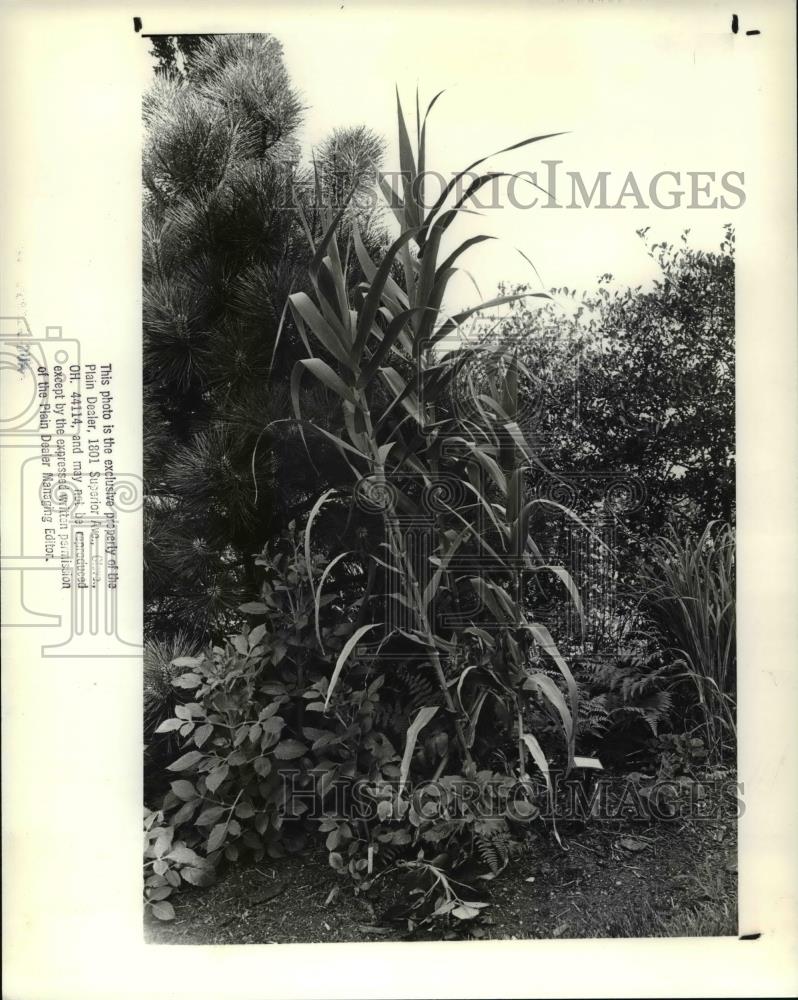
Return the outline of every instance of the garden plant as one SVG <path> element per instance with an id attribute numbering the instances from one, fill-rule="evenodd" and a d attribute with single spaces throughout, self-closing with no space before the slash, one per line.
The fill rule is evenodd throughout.
<path id="1" fill-rule="evenodd" d="M 485 173 L 458 187 L 484 161 L 478 160 L 453 179 L 430 209 L 422 195 L 428 116 L 434 101 L 417 124 L 415 151 L 398 101 L 402 192 L 382 187 L 401 229 L 379 264 L 371 259 L 354 224 L 351 239 L 365 279 L 350 291 L 336 232 L 348 205 L 326 210 L 326 232 L 315 241 L 300 201 L 295 205 L 311 248 L 310 289 L 289 295 L 291 315 L 309 356 L 297 360 L 291 379 L 292 422 L 299 426 L 312 464 L 317 440 L 331 444 L 351 474 L 350 486 L 329 488 L 318 496 L 302 529 L 292 523 L 281 542 L 255 559 L 266 571 L 259 599 L 241 606 L 251 625 L 204 653 L 175 660 L 187 670 L 172 681 L 192 696 L 159 730 L 180 732 L 185 750 L 168 768 L 177 776 L 163 802 L 163 814 L 189 850 L 200 849 L 209 862 L 296 848 L 314 828 L 302 814 L 317 816 L 332 785 L 341 778 L 364 784 L 374 808 L 355 818 L 337 814 L 316 823 L 326 837 L 331 867 L 348 873 L 361 890 L 390 870 L 425 881 L 424 906 L 408 905 L 411 926 L 435 918 L 473 919 L 485 905 L 455 874 L 474 855 L 486 862 L 482 877 L 491 878 L 510 858 L 508 842 L 534 813 L 539 793 L 534 772 L 552 797 L 551 762 L 556 758 L 566 774 L 583 761 L 575 758 L 578 693 L 571 671 L 547 627 L 529 613 L 527 595 L 541 577 L 552 577 L 579 612 L 581 599 L 566 568 L 546 562 L 528 531 L 532 510 L 560 503 L 526 496 L 525 475 L 536 459 L 517 421 L 520 363 L 515 354 L 455 341 L 468 317 L 505 300 L 490 300 L 450 316 L 443 311 L 444 294 L 461 254 L 487 237 L 474 235 L 443 256 L 442 238 L 473 194 L 496 174 Z M 327 506 L 346 506 L 352 537 L 370 535 L 368 556 L 358 547 L 318 555 L 313 533 Z M 337 435 L 302 415 L 302 377 L 315 378 L 339 401 L 343 432 Z M 465 366 L 490 353 L 489 378 L 474 390 L 475 415 L 466 421 L 452 408 L 449 389 Z M 537 708 L 555 720 L 558 736 L 543 747 L 531 723 Z M 147 889 L 159 888 L 175 850 L 162 834 L 158 866 Z M 436 808 L 408 793 L 422 780 L 434 781 L 429 794 Z M 477 800 L 458 793 L 466 786 L 479 788 Z"/>

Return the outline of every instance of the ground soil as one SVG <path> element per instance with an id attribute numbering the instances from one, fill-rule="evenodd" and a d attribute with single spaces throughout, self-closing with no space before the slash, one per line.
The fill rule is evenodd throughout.
<path id="1" fill-rule="evenodd" d="M 643 824 L 614 820 L 592 822 L 563 836 L 566 851 L 542 832 L 530 837 L 522 855 L 486 887 L 490 904 L 478 922 L 416 930 L 413 938 L 439 939 L 451 934 L 492 939 L 737 935 L 737 861 L 736 822 L 733 815 L 711 820 L 667 821 Z M 145 917 L 145 934 L 148 942 L 167 944 L 217 944 L 370 941 L 408 938 L 406 925 L 381 926 L 380 912 L 366 899 L 355 897 L 349 884 L 329 867 L 324 848 L 252 866 L 231 866 L 211 888 L 187 890 L 173 897 L 176 915 L 168 924 Z M 327 901 L 337 886 L 334 900 Z"/>

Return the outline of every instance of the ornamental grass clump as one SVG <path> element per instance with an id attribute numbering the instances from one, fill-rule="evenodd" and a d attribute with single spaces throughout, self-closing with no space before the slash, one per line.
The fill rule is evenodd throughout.
<path id="1" fill-rule="evenodd" d="M 736 658 L 735 535 L 733 527 L 728 523 L 710 522 L 699 537 L 689 534 L 682 537 L 674 530 L 654 541 L 649 562 L 644 572 L 646 611 L 665 642 L 667 650 L 677 656 L 684 668 L 681 678 L 689 682 L 694 693 L 694 706 L 698 714 L 697 727 L 701 730 L 711 757 L 718 758 L 734 748 L 736 741 Z"/>

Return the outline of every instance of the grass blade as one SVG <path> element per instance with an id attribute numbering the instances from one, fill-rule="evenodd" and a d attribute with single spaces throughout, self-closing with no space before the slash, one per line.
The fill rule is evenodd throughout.
<path id="1" fill-rule="evenodd" d="M 325 652 L 320 632 L 320 603 L 325 582 L 333 568 L 344 558 L 352 554 L 350 550 L 338 555 L 328 563 L 323 572 L 320 580 L 318 588 L 314 595 L 314 615 L 316 636 L 323 655 Z"/>
<path id="2" fill-rule="evenodd" d="M 338 658 L 331 678 L 324 705 L 325 712 L 328 711 L 330 700 L 341 673 L 350 655 L 364 635 L 369 631 L 380 626 L 377 624 L 370 624 L 359 627 L 347 641 L 341 651 Z"/>
<path id="3" fill-rule="evenodd" d="M 407 738 L 400 769 L 399 793 L 400 797 L 407 781 L 413 754 L 419 733 L 437 713 L 439 708 L 435 707 L 424 707 L 420 709 L 413 722 L 409 727 L 407 733 Z"/>

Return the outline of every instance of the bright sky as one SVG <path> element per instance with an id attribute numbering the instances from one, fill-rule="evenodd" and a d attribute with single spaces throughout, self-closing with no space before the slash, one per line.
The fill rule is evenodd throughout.
<path id="1" fill-rule="evenodd" d="M 599 171 L 607 171 L 608 204 L 616 203 L 629 170 L 633 172 L 648 206 L 650 178 L 666 169 L 682 176 L 662 179 L 659 200 L 668 205 L 673 189 L 685 191 L 683 206 L 691 200 L 689 171 L 714 171 L 715 179 L 701 203 L 724 194 L 735 207 L 740 197 L 720 187 L 723 173 L 743 170 L 744 139 L 735 123 L 735 63 L 741 56 L 725 9 L 700 10 L 675 3 L 641 10 L 618 4 L 488 8 L 426 9 L 417 6 L 364 8 L 346 4 L 270 12 L 268 28 L 283 42 L 287 67 L 307 106 L 304 136 L 306 153 L 335 126 L 367 124 L 389 139 L 386 169 L 398 169 L 394 84 L 398 84 L 412 134 L 416 84 L 421 89 L 422 107 L 440 88 L 447 91 L 433 110 L 428 145 L 428 167 L 447 175 L 488 153 L 532 135 L 563 131 L 568 133 L 490 161 L 491 169 L 538 172 L 538 181 L 546 186 L 544 160 L 559 160 L 557 200 L 567 206 L 573 197 L 567 171 L 579 171 L 589 192 Z M 516 247 L 533 261 L 545 286 L 591 287 L 605 271 L 628 284 L 646 283 L 657 273 L 634 230 L 650 225 L 653 238 L 674 240 L 689 226 L 693 244 L 709 248 L 719 244 L 724 223 L 735 219 L 735 208 L 639 208 L 631 195 L 620 209 L 552 209 L 536 208 L 509 207 L 504 186 L 501 209 L 487 209 L 483 218 L 466 217 L 458 222 L 454 237 L 485 231 L 501 239 L 476 247 L 464 261 L 488 297 L 499 282 L 537 281 Z M 449 307 L 473 301 L 474 289 L 465 281 L 454 289 Z M 526 201 L 535 195 L 530 186 L 520 184 L 516 193 Z"/>

